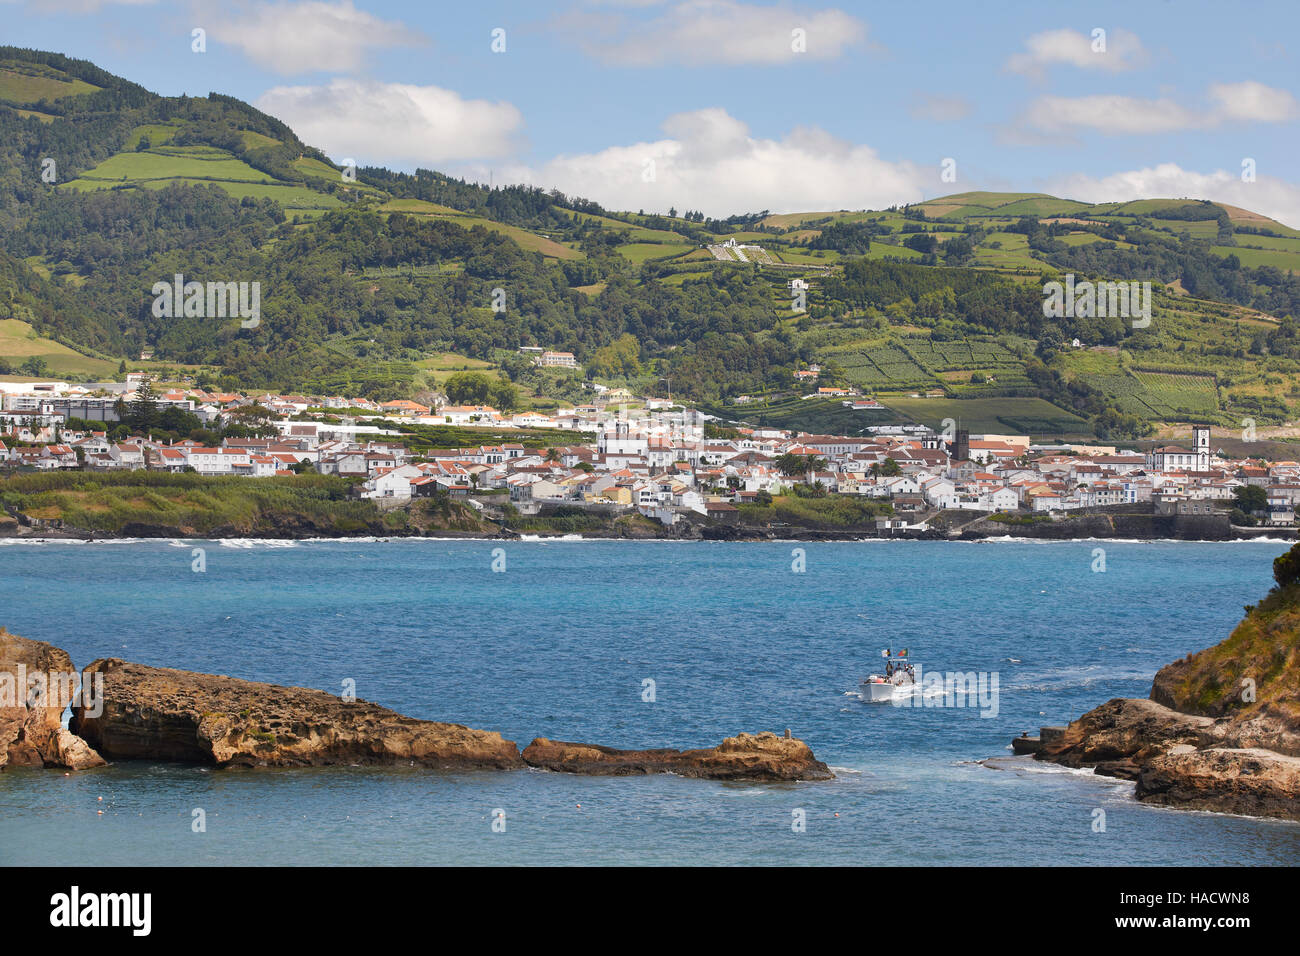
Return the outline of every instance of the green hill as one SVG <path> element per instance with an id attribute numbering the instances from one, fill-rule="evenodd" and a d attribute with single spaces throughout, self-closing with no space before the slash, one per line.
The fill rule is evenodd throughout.
<path id="1" fill-rule="evenodd" d="M 988 428 L 1135 438 L 1167 422 L 1279 423 L 1298 413 L 1300 232 L 1249 211 L 1204 200 L 1159 199 L 1092 204 L 1035 193 L 967 192 L 891 209 L 707 217 L 691 209 L 664 215 L 622 212 L 552 190 L 520 186 L 489 188 L 431 171 L 343 170 L 273 117 L 229 96 L 161 97 L 88 62 L 5 46 L 0 49 L 0 147 L 6 171 L 0 197 L 0 317 L 67 352 L 41 345 L 50 371 L 88 378 L 150 349 L 158 362 L 202 368 L 226 386 L 331 392 L 387 399 L 439 384 L 436 357 L 452 354 L 511 378 L 522 401 L 545 407 L 583 397 L 582 374 L 535 370 L 517 354 L 521 345 L 569 350 L 601 381 L 684 396 L 734 418 L 855 430 L 883 417 L 802 399 L 793 373 L 813 362 L 824 366 L 820 384 L 844 384 L 878 396 L 896 418 L 927 421 L 952 417 Z M 1143 329 L 1113 318 L 1045 319 L 1043 284 L 1066 275 L 1153 283 L 1153 322 Z M 247 330 L 235 319 L 153 315 L 151 289 L 179 273 L 192 282 L 259 282 L 263 322 Z M 34 354 L 25 331 L 0 337 L 0 360 L 13 370 Z M 792 310 L 792 279 L 808 282 L 804 311 Z"/>

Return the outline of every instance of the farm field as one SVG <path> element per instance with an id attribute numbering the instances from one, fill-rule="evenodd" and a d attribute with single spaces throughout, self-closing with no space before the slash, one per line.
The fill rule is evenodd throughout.
<path id="1" fill-rule="evenodd" d="M 417 369 L 425 373 L 425 378 L 430 385 L 441 386 L 449 376 L 460 371 L 487 371 L 497 367 L 491 362 L 454 353 L 443 353 L 415 363 Z"/>
<path id="2" fill-rule="evenodd" d="M 696 247 L 692 244 L 686 243 L 678 243 L 640 242 L 638 243 L 628 243 L 617 247 L 618 253 L 633 262 L 639 264 L 650 260 L 672 258 L 690 251 Z"/>
<path id="3" fill-rule="evenodd" d="M 48 374 L 55 376 L 72 374 L 110 377 L 116 373 L 118 366 L 115 362 L 88 357 L 66 346 L 47 338 L 39 336 L 27 322 L 15 319 L 0 319 L 0 357 L 16 370 L 26 359 L 37 358 L 43 360 L 48 368 Z"/>
<path id="4" fill-rule="evenodd" d="M 945 419 L 952 419 L 959 426 L 976 434 L 987 433 L 995 434 L 1010 432 L 1049 437 L 1083 436 L 1092 437 L 1093 431 L 1089 422 L 1042 399 L 1031 398 L 925 399 L 882 396 L 878 399 L 889 408 L 917 422 L 936 428 L 942 428 Z"/>
<path id="5" fill-rule="evenodd" d="M 828 362 L 833 361 L 843 369 L 847 380 L 852 384 L 864 389 L 897 388 L 934 384 L 934 375 L 920 365 L 898 345 L 889 344 L 865 347 L 850 345 L 825 350 L 818 358 Z"/>
<path id="6" fill-rule="evenodd" d="M 586 257 L 581 252 L 555 241 L 520 228 L 469 214 L 444 206 L 418 199 L 395 199 L 379 207 L 380 212 L 399 213 L 453 221 L 467 229 L 477 225 L 507 235 L 526 250 L 538 252 L 547 257 L 561 259 L 581 259 Z"/>
<path id="7" fill-rule="evenodd" d="M 1240 246 L 1230 246 L 1212 245 L 1211 252 L 1226 257 L 1234 254 L 1243 265 L 1254 268 L 1262 266 L 1272 266 L 1284 271 L 1295 272 L 1300 271 L 1300 253 L 1275 249 L 1253 249 Z"/>
<path id="8" fill-rule="evenodd" d="M 276 183 L 275 179 L 237 159 L 228 152 L 207 147 L 162 147 L 139 152 L 127 152 L 115 154 L 79 177 L 79 181 L 119 183 L 123 181 L 139 182 L 166 179 L 205 179 L 247 183 Z"/>
<path id="9" fill-rule="evenodd" d="M 60 71 L 42 64 L 9 60 L 0 61 L 0 99 L 17 104 L 33 104 L 43 100 L 54 100 L 64 97 L 95 92 L 99 87 L 81 80 L 67 77 Z"/>

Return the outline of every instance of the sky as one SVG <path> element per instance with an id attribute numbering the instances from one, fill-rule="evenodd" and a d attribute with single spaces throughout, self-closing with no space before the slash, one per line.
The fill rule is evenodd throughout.
<path id="1" fill-rule="evenodd" d="M 837 3 L 730 0 L 474 0 L 0 0 L 0 42 L 78 56 L 163 95 L 223 93 L 238 97 L 281 119 L 335 160 L 407 170 L 423 167 L 494 184 L 524 182 L 595 200 L 610 208 L 730 214 L 876 208 L 977 189 L 1047 193 L 1092 202 L 1157 197 L 1207 198 L 1251 209 L 1300 229 L 1300 3 L 1278 0 L 1241 6 L 1184 0 Z"/>

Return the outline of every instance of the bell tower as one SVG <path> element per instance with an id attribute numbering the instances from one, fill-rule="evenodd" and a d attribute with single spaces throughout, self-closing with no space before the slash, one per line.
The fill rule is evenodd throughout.
<path id="1" fill-rule="evenodd" d="M 1196 471 L 1208 471 L 1210 456 L 1210 427 L 1197 425 L 1193 427 L 1193 450 L 1196 456 Z"/>

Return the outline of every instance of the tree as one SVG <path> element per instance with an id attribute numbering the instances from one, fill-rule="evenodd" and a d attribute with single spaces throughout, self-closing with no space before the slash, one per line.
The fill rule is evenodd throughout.
<path id="1" fill-rule="evenodd" d="M 506 380 L 503 379 L 493 385 L 490 391 L 490 403 L 501 412 L 512 412 L 518 405 L 518 392 L 515 386 Z"/>
<path id="2" fill-rule="evenodd" d="M 1241 510 L 1247 513 L 1262 511 L 1267 508 L 1267 494 L 1264 488 L 1256 485 L 1246 485 L 1237 487 L 1234 491 L 1234 501 Z"/>
<path id="3" fill-rule="evenodd" d="M 138 385 L 134 397 L 131 401 L 126 419 L 135 429 L 145 430 L 155 426 L 158 422 L 157 401 L 154 393 L 151 379 L 146 376 Z"/>
<path id="4" fill-rule="evenodd" d="M 1274 576 L 1279 586 L 1284 588 L 1300 579 L 1300 545 L 1296 545 L 1274 560 Z"/>
<path id="5" fill-rule="evenodd" d="M 775 460 L 775 467 L 784 475 L 788 477 L 792 477 L 805 471 L 804 462 L 804 456 L 791 453 L 784 453 Z"/>
<path id="6" fill-rule="evenodd" d="M 32 356 L 22 363 L 19 370 L 24 374 L 36 377 L 42 377 L 46 375 L 48 367 L 44 359 L 37 356 Z"/>
<path id="7" fill-rule="evenodd" d="M 936 247 L 937 241 L 935 237 L 931 234 L 925 233 L 916 233 L 905 239 L 903 244 L 905 247 L 924 254 L 932 253 Z"/>
<path id="8" fill-rule="evenodd" d="M 457 372 L 447 378 L 444 389 L 450 402 L 457 405 L 486 405 L 492 399 L 493 383 L 489 376 L 476 372 Z"/>

